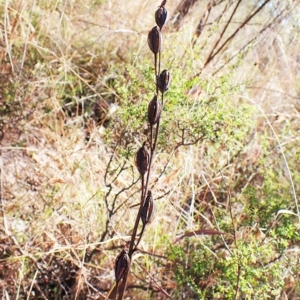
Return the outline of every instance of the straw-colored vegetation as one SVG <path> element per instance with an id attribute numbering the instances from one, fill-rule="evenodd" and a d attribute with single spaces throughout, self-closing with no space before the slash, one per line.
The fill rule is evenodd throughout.
<path id="1" fill-rule="evenodd" d="M 155 217 L 147 227 L 132 261 L 125 296 L 129 299 L 299 299 L 300 223 L 299 205 L 300 185 L 300 121 L 299 24 L 300 4 L 297 0 L 265 0 L 209 1 L 175 0 L 166 3 L 169 19 L 163 33 L 162 69 L 169 69 L 172 75 L 171 86 L 165 97 L 156 152 L 151 173 L 150 187 L 155 197 Z M 140 200 L 140 176 L 134 162 L 134 155 L 149 135 L 146 110 L 155 90 L 153 56 L 147 44 L 148 31 L 154 26 L 154 12 L 161 3 L 152 1 L 58 0 L 0 1 L 0 154 L 1 221 L 0 240 L 0 299 L 106 299 L 115 284 L 115 259 L 122 249 L 129 244 Z"/>

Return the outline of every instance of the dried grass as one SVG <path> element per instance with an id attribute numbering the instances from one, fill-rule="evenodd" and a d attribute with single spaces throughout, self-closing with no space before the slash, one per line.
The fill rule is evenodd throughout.
<path id="1" fill-rule="evenodd" d="M 139 188 L 123 192 L 119 205 L 124 205 L 114 217 L 109 230 L 116 235 L 103 241 L 99 241 L 105 227 L 105 195 L 107 191 L 104 181 L 107 166 L 114 151 L 104 144 L 102 130 L 92 122 L 89 134 L 91 138 L 86 142 L 83 117 L 77 110 L 73 118 L 68 118 L 66 111 L 61 108 L 66 86 L 77 83 L 74 89 L 89 88 L 92 99 L 102 99 L 101 88 L 106 85 L 104 78 L 117 63 L 131 61 L 133 49 L 138 49 L 139 54 L 144 54 L 144 46 L 137 48 L 138 44 L 145 45 L 148 30 L 153 22 L 152 12 L 158 7 L 150 1 L 140 2 L 108 1 L 100 5 L 93 1 L 60 2 L 36 0 L 37 1 L 7 2 L 0 4 L 1 26 L 1 96 L 0 103 L 3 104 L 5 88 L 11 95 L 12 112 L 1 118 L 0 129 L 5 133 L 0 145 L 1 196 L 0 291 L 2 299 L 26 299 L 33 298 L 56 299 L 50 290 L 54 286 L 59 288 L 61 297 L 72 299 L 105 298 L 104 294 L 109 290 L 114 279 L 113 272 L 115 253 L 111 250 L 129 239 L 128 230 L 133 227 L 136 213 L 130 198 Z M 270 139 L 274 139 L 274 145 L 280 145 L 278 157 L 289 161 L 289 157 L 284 157 L 284 150 L 299 144 L 298 134 L 300 121 L 297 85 L 299 64 L 295 45 L 299 38 L 289 42 L 287 33 L 279 30 L 283 25 L 273 29 L 269 29 L 245 56 L 235 75 L 237 83 L 249 80 L 253 82 L 243 95 L 237 95 L 233 101 L 238 105 L 240 98 L 245 98 L 261 108 L 262 116 L 257 127 L 257 135 L 271 129 Z M 196 147 L 180 148 L 172 159 L 168 173 L 158 181 L 156 188 L 163 196 L 168 191 L 167 197 L 157 200 L 156 216 L 145 235 L 140 247 L 151 253 L 163 254 L 162 235 L 168 231 L 171 241 L 181 232 L 183 222 L 188 230 L 193 230 L 195 219 L 203 217 L 196 207 L 197 196 L 206 199 L 207 193 L 222 206 L 228 205 L 213 197 L 213 192 L 220 182 L 222 176 L 216 170 L 225 153 L 219 153 L 215 161 L 206 162 L 201 159 L 206 147 L 204 143 Z M 184 61 L 186 49 L 191 49 L 192 31 L 203 8 L 199 5 L 190 14 L 177 35 L 169 25 L 170 43 L 177 39 L 187 47 L 178 47 L 174 50 Z M 242 39 L 225 51 L 220 59 L 203 71 L 204 78 L 215 70 L 243 43 Z M 123 172 L 113 186 L 114 193 L 131 184 L 133 171 Z M 255 164 L 260 152 L 254 139 L 247 153 L 246 164 Z M 156 160 L 152 178 L 157 177 L 169 159 L 169 155 L 163 153 Z M 297 167 L 284 162 L 277 165 L 283 169 L 282 179 L 293 184 L 290 168 L 299 171 Z M 235 166 L 228 164 L 225 175 L 228 182 L 235 182 Z M 193 57 L 196 73 L 210 47 L 205 47 L 201 58 Z M 202 34 L 208 38 L 203 40 L 208 46 L 216 37 L 208 29 Z M 96 246 L 97 253 L 91 262 L 86 263 L 85 259 Z M 164 278 L 166 287 L 172 289 L 176 284 L 169 278 Z M 287 123 L 293 130 L 291 134 L 281 135 Z M 175 1 L 168 11 L 170 16 L 180 1 Z M 203 183 L 199 190 L 194 190 L 195 179 Z M 149 263 L 148 274 L 155 274 L 156 270 Z M 210 16 L 213 20 L 219 13 L 220 7 Z M 249 26 L 240 36 L 252 32 Z M 298 190 L 298 182 L 293 182 Z M 133 160 L 126 163 L 133 165 Z"/>

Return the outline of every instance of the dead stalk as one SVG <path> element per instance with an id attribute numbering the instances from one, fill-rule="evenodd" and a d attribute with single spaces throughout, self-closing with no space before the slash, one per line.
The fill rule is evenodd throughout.
<path id="1" fill-rule="evenodd" d="M 128 250 L 123 249 L 116 261 L 116 283 L 117 289 L 115 299 L 119 300 L 123 299 L 127 284 L 128 276 L 130 269 L 134 252 L 138 250 L 138 246 L 143 236 L 145 228 L 152 218 L 155 210 L 154 207 L 154 200 L 151 191 L 149 191 L 149 184 L 152 165 L 158 141 L 159 130 L 161 113 L 163 109 L 165 92 L 169 89 L 170 81 L 170 74 L 168 70 L 165 70 L 160 73 L 161 59 L 161 53 L 162 35 L 161 30 L 165 23 L 167 16 L 167 12 L 165 8 L 166 0 L 163 0 L 155 14 L 155 18 L 157 25 L 148 33 L 148 45 L 154 56 L 154 74 L 156 79 L 155 96 L 149 104 L 148 111 L 148 124 L 150 128 L 150 135 L 148 139 L 149 152 L 147 149 L 146 142 L 144 142 L 142 147 L 137 152 L 135 160 L 136 166 L 141 176 L 141 198 L 140 205 L 131 237 L 129 248 Z M 140 223 L 142 223 L 142 228 L 139 236 L 137 233 Z"/>

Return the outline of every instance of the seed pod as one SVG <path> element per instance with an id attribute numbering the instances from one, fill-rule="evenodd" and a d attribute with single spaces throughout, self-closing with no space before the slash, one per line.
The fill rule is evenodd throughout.
<path id="1" fill-rule="evenodd" d="M 166 5 L 167 1 L 168 0 L 163 0 L 160 6 L 163 7 Z"/>
<path id="2" fill-rule="evenodd" d="M 148 106 L 148 120 L 151 126 L 155 125 L 157 123 L 160 117 L 162 109 L 161 103 L 158 101 L 156 93 L 153 98 L 150 102 Z"/>
<path id="3" fill-rule="evenodd" d="M 145 202 L 143 206 L 141 214 L 141 218 L 143 223 L 143 225 L 145 225 L 150 222 L 153 218 L 155 209 L 154 204 L 154 202 L 151 191 L 148 191 L 147 196 L 145 200 Z"/>
<path id="4" fill-rule="evenodd" d="M 169 88 L 170 83 L 171 79 L 171 76 L 169 71 L 165 70 L 164 69 L 158 77 L 157 75 L 157 85 L 159 90 L 163 93 L 165 93 Z"/>
<path id="5" fill-rule="evenodd" d="M 149 164 L 150 158 L 149 152 L 148 151 L 145 146 L 145 142 L 142 147 L 137 151 L 135 158 L 135 163 L 140 174 L 143 175 L 147 172 Z"/>
<path id="6" fill-rule="evenodd" d="M 160 51 L 161 47 L 161 41 L 162 39 L 161 34 L 157 26 L 156 26 L 152 28 L 152 29 L 148 34 L 148 44 L 151 51 L 156 55 Z"/>
<path id="7" fill-rule="evenodd" d="M 164 7 L 164 6 L 161 5 L 156 11 L 155 14 L 155 20 L 157 25 L 159 26 L 160 30 L 161 30 L 165 23 L 167 18 L 167 11 Z"/>
<path id="8" fill-rule="evenodd" d="M 125 273 L 128 269 L 129 268 L 130 260 L 127 249 L 123 249 L 119 255 L 117 256 L 115 266 L 115 277 L 117 282 L 119 282 L 123 277 Z"/>

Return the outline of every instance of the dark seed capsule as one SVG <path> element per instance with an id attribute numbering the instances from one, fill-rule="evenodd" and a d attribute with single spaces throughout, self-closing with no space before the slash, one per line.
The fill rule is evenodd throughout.
<path id="1" fill-rule="evenodd" d="M 157 97 L 156 93 L 155 95 L 151 101 L 150 102 L 148 106 L 148 120 L 151 126 L 155 125 L 157 123 L 160 117 L 162 109 L 161 104 L 158 100 Z"/>
<path id="2" fill-rule="evenodd" d="M 148 38 L 148 43 L 149 47 L 154 54 L 157 55 L 161 48 L 161 38 L 162 40 L 161 34 L 157 26 L 154 26 L 150 32 L 149 31 Z"/>
<path id="3" fill-rule="evenodd" d="M 144 204 L 142 209 L 141 216 L 142 221 L 144 225 L 148 223 L 153 219 L 154 213 L 154 202 L 151 191 L 148 191 L 148 193 Z"/>
<path id="4" fill-rule="evenodd" d="M 135 158 L 135 162 L 138 170 L 141 175 L 143 175 L 147 172 L 149 164 L 150 158 L 149 152 L 147 150 L 144 143 L 142 147 L 137 151 Z"/>
<path id="5" fill-rule="evenodd" d="M 155 13 L 155 20 L 157 25 L 159 26 L 160 30 L 161 30 L 165 23 L 167 18 L 167 10 L 162 6 L 160 6 Z"/>
<path id="6" fill-rule="evenodd" d="M 123 277 L 125 273 L 128 269 L 129 268 L 130 260 L 127 249 L 123 249 L 116 259 L 115 268 L 115 277 L 117 282 L 119 282 Z"/>
<path id="7" fill-rule="evenodd" d="M 169 88 L 170 83 L 171 79 L 171 76 L 169 71 L 165 70 L 164 69 L 158 77 L 157 75 L 157 81 L 158 89 L 163 93 L 165 93 Z"/>
<path id="8" fill-rule="evenodd" d="M 167 0 L 163 0 L 160 6 L 163 7 L 166 5 Z"/>

